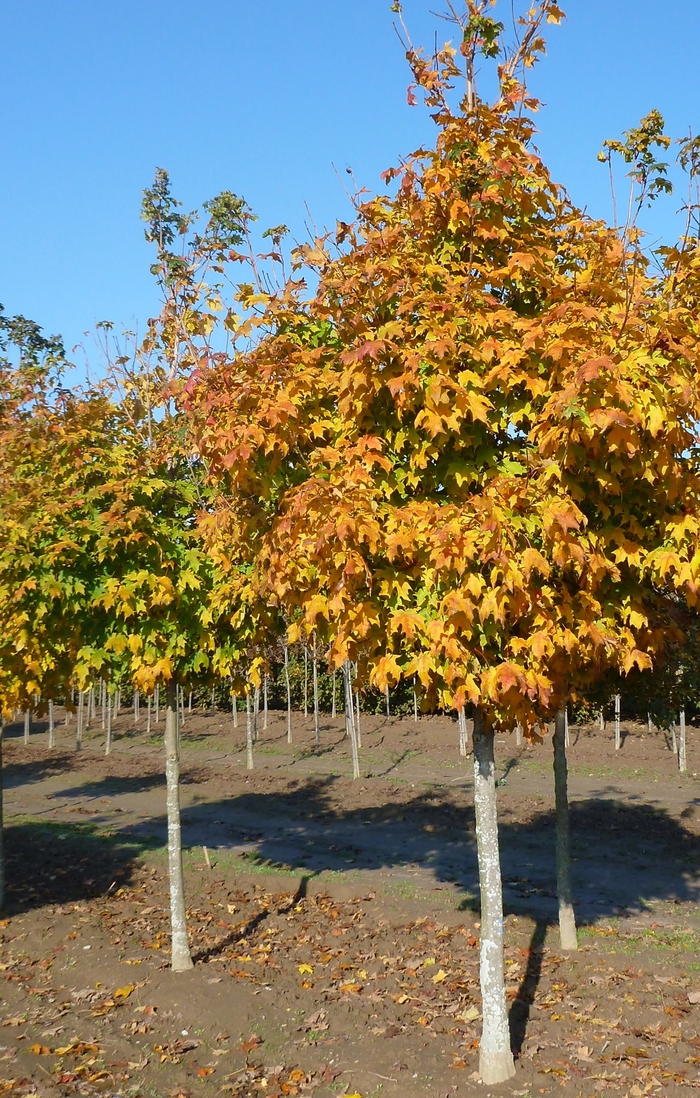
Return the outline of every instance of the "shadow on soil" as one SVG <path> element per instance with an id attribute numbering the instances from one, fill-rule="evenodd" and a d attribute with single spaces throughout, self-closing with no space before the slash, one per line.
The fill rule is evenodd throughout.
<path id="1" fill-rule="evenodd" d="M 460 891 L 454 908 L 478 911 L 478 884 L 473 811 L 463 792 L 440 790 L 417 792 L 407 800 L 367 807 L 353 804 L 352 787 L 332 776 L 304 780 L 288 792 L 254 792 L 186 808 L 182 813 L 184 845 L 205 846 L 223 857 L 230 850 L 267 872 L 300 871 L 303 884 L 323 871 L 388 870 L 400 894 L 424 904 L 427 890 L 451 883 Z M 573 872 L 579 926 L 593 925 L 601 918 L 642 911 L 655 899 L 696 905 L 700 896 L 700 837 L 662 809 L 645 803 L 630 804 L 608 799 L 575 802 L 571 809 Z M 124 827 L 109 838 L 87 825 L 72 826 L 20 823 L 6 829 L 8 908 L 10 912 L 106 894 L 131 881 L 134 862 L 146 847 L 166 844 L 166 819 L 162 816 Z M 504 811 L 499 825 L 505 911 L 533 919 L 534 927 L 526 974 L 510 1012 L 514 1051 L 521 1048 L 540 975 L 544 943 L 548 928 L 557 923 L 553 811 L 536 809 L 525 822 Z M 89 785 L 92 796 L 130 791 L 140 779 L 106 779 Z"/>
<path id="2" fill-rule="evenodd" d="M 109 894 L 132 882 L 135 860 L 150 846 L 159 845 L 130 837 L 100 834 L 87 824 L 64 825 L 51 823 L 23 822 L 7 825 L 4 834 L 6 885 L 6 901 L 2 914 L 12 915 L 48 905 L 76 902 Z"/>

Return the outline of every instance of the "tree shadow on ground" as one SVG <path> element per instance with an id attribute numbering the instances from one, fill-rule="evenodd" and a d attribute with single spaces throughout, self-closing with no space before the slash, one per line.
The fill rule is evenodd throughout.
<path id="1" fill-rule="evenodd" d="M 6 762 L 3 766 L 3 784 L 9 788 L 40 781 L 53 775 L 75 769 L 75 753 L 63 751 L 57 751 L 36 758 L 20 762 Z"/>
<path id="2" fill-rule="evenodd" d="M 4 831 L 6 898 L 3 915 L 9 916 L 50 905 L 92 899 L 113 892 L 131 883 L 136 861 L 151 843 L 129 837 L 101 835 L 88 825 L 68 825 L 40 822 L 22 822 L 7 826 Z"/>

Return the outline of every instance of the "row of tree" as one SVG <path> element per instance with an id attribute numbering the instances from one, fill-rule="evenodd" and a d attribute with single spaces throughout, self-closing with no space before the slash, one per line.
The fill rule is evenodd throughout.
<path id="1" fill-rule="evenodd" d="M 694 663 L 699 575 L 700 271 L 697 193 L 700 141 L 681 141 L 678 160 L 690 183 L 681 240 L 648 253 L 636 218 L 647 203 L 670 187 L 661 153 L 671 145 L 657 111 L 600 154 L 630 166 L 630 197 L 625 224 L 607 224 L 580 211 L 550 176 L 533 146 L 535 103 L 522 76 L 544 50 L 542 27 L 563 17 L 555 0 L 540 0 L 519 20 L 511 47 L 487 0 L 467 0 L 464 12 L 451 7 L 459 41 L 427 58 L 406 40 L 408 64 L 436 123 L 436 141 L 385 173 L 386 193 L 356 198 L 354 219 L 313 242 L 288 249 L 284 225 L 263 232 L 263 254 L 253 246 L 254 218 L 244 201 L 228 191 L 205 203 L 201 217 L 182 213 L 161 170 L 142 205 L 164 307 L 140 342 L 101 329 L 108 360 L 105 382 L 78 390 L 63 387 L 64 348 L 23 318 L 0 318 L 0 696 L 4 710 L 22 708 L 101 678 L 111 690 L 126 679 L 144 696 L 163 690 L 174 969 L 190 967 L 181 862 L 178 796 L 178 686 L 228 681 L 251 702 L 272 644 L 311 644 L 342 674 L 355 755 L 351 675 L 380 692 L 410 683 L 424 709 L 471 710 L 480 880 L 483 1019 L 479 1072 L 489 1084 L 512 1075 L 503 978 L 502 910 L 493 751 L 494 731 L 519 729 L 532 742 L 554 721 L 560 923 L 564 948 L 576 947 L 568 859 L 564 713 L 569 701 L 608 699 L 625 676 L 661 724 L 696 679 Z M 491 104 L 477 97 L 474 73 L 480 56 L 497 61 L 499 92 Z"/>

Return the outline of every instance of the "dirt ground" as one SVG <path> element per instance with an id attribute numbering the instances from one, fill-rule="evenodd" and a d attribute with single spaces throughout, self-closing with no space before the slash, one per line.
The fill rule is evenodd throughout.
<path id="1" fill-rule="evenodd" d="M 99 720 L 85 736 L 81 753 L 74 750 L 74 724 L 59 723 L 57 748 L 49 753 L 45 725 L 35 723 L 27 749 L 18 724 L 5 730 L 5 803 L 8 899 L 0 934 L 0 1094 L 153 1096 L 358 1095 L 362 1098 L 470 1095 L 681 1095 L 700 1088 L 700 796 L 700 730 L 688 729 L 688 774 L 680 775 L 665 735 L 624 724 L 622 749 L 615 753 L 611 728 L 572 727 L 569 753 L 574 875 L 581 950 L 565 957 L 557 949 L 550 745 L 516 748 L 513 738 L 498 738 L 499 810 L 504 886 L 507 985 L 517 1072 L 511 1083 L 488 1088 L 479 1083 L 478 884 L 473 827 L 471 760 L 459 758 L 457 725 L 446 718 L 397 719 L 363 716 L 362 778 L 354 783 L 341 720 L 321 719 L 321 749 L 315 750 L 312 721 L 295 716 L 293 746 L 287 745 L 285 715 L 273 712 L 255 747 L 255 771 L 245 771 L 243 720 L 234 730 L 230 713 L 186 713 L 182 744 L 182 797 L 189 926 L 196 968 L 182 975 L 169 972 L 162 723 L 146 735 L 144 711 L 137 727 L 128 712 L 117 720 L 113 754 L 106 759 Z"/>

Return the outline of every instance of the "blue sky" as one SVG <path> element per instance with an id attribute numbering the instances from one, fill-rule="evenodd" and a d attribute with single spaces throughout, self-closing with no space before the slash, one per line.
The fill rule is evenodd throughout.
<path id="1" fill-rule="evenodd" d="M 389 0 L 256 0 L 209 0 L 205 6 L 179 0 L 64 0 L 27 0 L 3 6 L 0 64 L 4 142 L 0 164 L 0 300 L 8 312 L 23 312 L 73 345 L 82 341 L 98 367 L 89 332 L 101 318 L 140 328 L 158 305 L 148 268 L 151 258 L 139 218 L 141 192 L 159 165 L 170 171 L 174 189 L 189 209 L 226 187 L 245 196 L 264 226 L 285 222 L 301 238 L 308 209 L 319 228 L 349 214 L 342 182 L 350 165 L 358 184 L 377 190 L 381 171 L 433 135 L 433 125 L 423 110 L 406 106 L 408 70 L 393 28 Z M 669 134 L 700 132 L 700 2 L 692 0 L 563 0 L 568 22 L 549 31 L 549 54 L 532 76 L 531 90 L 547 104 L 540 116 L 539 148 L 555 177 L 593 214 L 610 216 L 607 172 L 595 159 L 604 137 L 616 137 L 655 106 L 665 115 Z M 449 26 L 429 13 L 442 10 L 440 0 L 405 0 L 404 11 L 414 42 L 432 46 L 436 29 L 441 42 L 451 35 Z M 659 202 L 646 221 L 654 237 L 675 236 L 679 195 Z M 497 10 L 506 19 L 511 5 L 502 0 Z"/>

